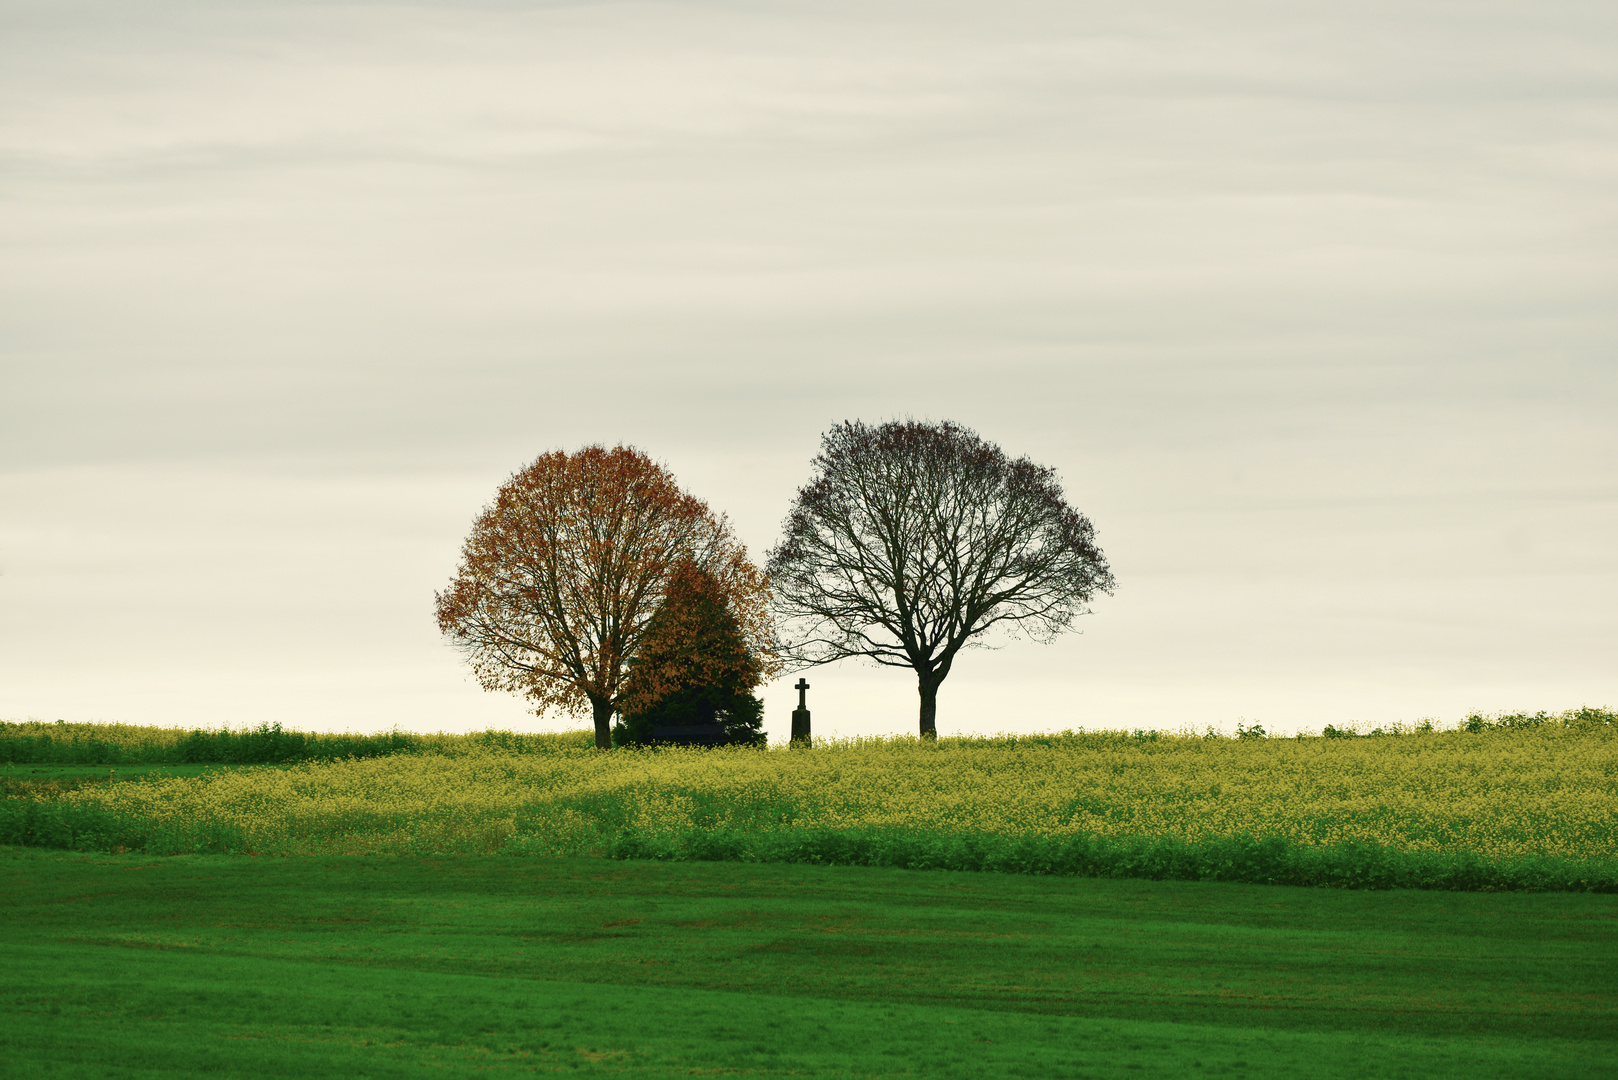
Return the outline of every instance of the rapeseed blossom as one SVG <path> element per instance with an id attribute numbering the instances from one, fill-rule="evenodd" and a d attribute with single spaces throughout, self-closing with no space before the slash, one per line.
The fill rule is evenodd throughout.
<path id="1" fill-rule="evenodd" d="M 889 829 L 938 834 L 1169 836 L 1191 841 L 1243 834 L 1317 847 L 1361 840 L 1408 851 L 1468 851 L 1490 858 L 1542 855 L 1581 859 L 1618 857 L 1618 729 L 1547 726 L 1527 730 L 1412 734 L 1395 738 L 1223 739 L 1191 737 L 1023 740 L 853 740 L 801 750 L 583 750 L 559 738 L 547 753 L 513 753 L 470 741 L 449 742 L 415 753 L 272 768 L 233 768 L 193 778 L 167 778 L 82 789 L 59 797 L 160 826 L 228 831 L 250 850 L 288 853 L 486 850 L 585 855 L 625 830 L 682 832 L 693 829 Z"/>

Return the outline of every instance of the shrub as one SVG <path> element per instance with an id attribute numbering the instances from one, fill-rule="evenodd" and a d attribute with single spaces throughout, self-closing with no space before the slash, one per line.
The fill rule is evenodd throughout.
<path id="1" fill-rule="evenodd" d="M 762 665 L 749 649 L 717 578 L 699 567 L 689 563 L 674 574 L 665 599 L 648 624 L 645 640 L 628 670 L 623 717 L 614 729 L 614 746 L 648 746 L 657 741 L 658 727 L 712 727 L 719 733 L 716 742 L 763 745 L 763 705 L 751 692 L 762 679 Z"/>

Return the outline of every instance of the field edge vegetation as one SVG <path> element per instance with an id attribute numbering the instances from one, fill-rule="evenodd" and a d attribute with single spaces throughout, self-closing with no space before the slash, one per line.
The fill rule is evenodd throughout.
<path id="1" fill-rule="evenodd" d="M 491 751 L 518 754 L 550 754 L 594 750 L 591 730 L 529 733 L 490 729 L 484 732 L 419 734 L 395 729 L 370 734 L 307 732 L 266 722 L 254 727 L 212 729 L 30 719 L 0 721 L 0 764 L 152 765 L 157 764 L 284 764 L 426 753 L 450 756 Z M 1472 713 L 1449 728 L 1431 719 L 1377 725 L 1328 725 L 1320 732 L 1300 731 L 1296 736 L 1268 736 L 1263 727 L 1239 722 L 1233 735 L 1216 730 L 1102 729 L 1069 728 L 1058 732 L 941 736 L 934 745 L 941 747 L 1085 747 L 1192 739 L 1373 739 L 1517 731 L 1554 727 L 1578 730 L 1618 729 L 1618 711 L 1605 707 L 1583 706 L 1558 712 Z M 816 748 L 841 748 L 919 741 L 915 735 L 815 739 Z"/>
<path id="2" fill-rule="evenodd" d="M 1540 857 L 1492 859 L 1469 852 L 1413 852 L 1365 842 L 1319 847 L 1242 834 L 1191 841 L 1165 836 L 1007 836 L 984 833 L 918 834 L 908 830 L 782 828 L 763 830 L 713 828 L 647 829 L 628 826 L 566 853 L 620 860 L 702 861 L 880 867 L 1054 876 L 1199 881 L 1377 890 L 1381 889 L 1618 893 L 1618 862 Z M 85 852 L 161 856 L 197 854 L 260 855 L 247 838 L 227 826 L 189 828 L 123 819 L 98 808 L 11 799 L 0 803 L 0 844 Z M 521 857 L 552 857 L 562 853 L 536 845 L 531 837 L 499 830 L 458 845 L 430 843 L 417 852 L 348 852 L 376 856 L 474 853 Z"/>
<path id="3" fill-rule="evenodd" d="M 588 733 L 443 735 L 309 736 L 268 728 L 210 733 L 113 725 L 7 724 L 1 728 L 0 844 L 82 851 L 275 855 L 487 854 L 856 865 L 1026 874 L 1240 882 L 1345 888 L 1618 892 L 1618 718 L 1608 709 L 1471 717 L 1447 731 L 1430 723 L 1362 733 L 1331 729 L 1319 736 L 1272 738 L 1244 725 L 1235 737 L 1142 731 L 824 741 L 811 750 L 593 750 Z M 105 759 L 106 776 L 53 776 L 89 756 L 113 757 L 144 777 L 125 781 Z M 343 738 L 369 739 L 364 752 L 332 757 Z M 167 766 L 126 764 L 166 756 L 192 762 Z M 195 764 L 210 748 L 225 765 Z M 26 768 L 27 757 L 61 763 Z"/>

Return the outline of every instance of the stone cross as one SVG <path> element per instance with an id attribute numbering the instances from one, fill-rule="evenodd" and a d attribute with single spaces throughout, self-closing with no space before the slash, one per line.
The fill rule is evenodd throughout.
<path id="1" fill-rule="evenodd" d="M 799 708 L 792 713 L 790 746 L 800 749 L 807 749 L 811 744 L 810 713 L 806 705 L 805 693 L 810 685 L 801 677 L 795 687 L 799 692 Z"/>

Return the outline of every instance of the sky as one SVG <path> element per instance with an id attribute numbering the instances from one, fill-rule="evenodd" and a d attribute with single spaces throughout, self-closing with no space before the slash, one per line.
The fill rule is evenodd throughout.
<path id="1" fill-rule="evenodd" d="M 1058 472 L 1069 502 L 1092 520 L 1118 586 L 1052 645 L 999 637 L 960 657 L 939 695 L 940 733 L 1113 728 L 1314 730 L 1618 702 L 1618 9 L 1609 3 L 1161 3 L 1007 2 L 319 3 L 6 1 L 0 5 L 0 717 L 219 727 L 279 723 L 308 730 L 562 730 L 586 725 L 480 689 L 432 619 L 471 523 L 504 479 L 544 451 L 623 442 L 645 450 L 721 514 L 762 562 L 828 428 L 844 420 L 948 419 Z M 907 673 L 846 662 L 807 673 L 816 735 L 914 733 L 917 693 Z M 767 730 L 786 738 L 796 673 L 764 688 Z"/>

